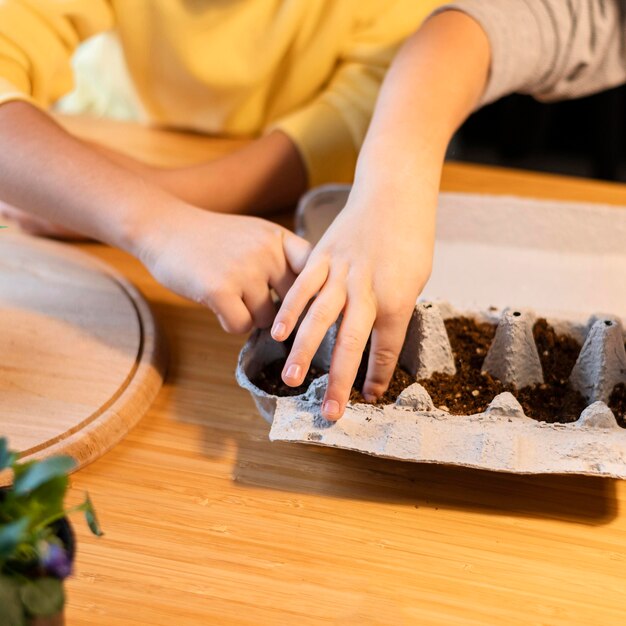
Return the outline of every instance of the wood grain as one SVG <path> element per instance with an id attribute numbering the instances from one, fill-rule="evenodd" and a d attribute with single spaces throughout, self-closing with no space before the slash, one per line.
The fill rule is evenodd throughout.
<path id="1" fill-rule="evenodd" d="M 107 534 L 100 540 L 91 537 L 80 519 L 76 523 L 79 541 L 77 574 L 69 583 L 68 626 L 343 624 L 411 624 L 445 626 L 525 625 L 614 626 L 626 624 L 626 483 L 582 477 L 522 477 L 434 466 L 392 462 L 343 451 L 268 442 L 268 427 L 258 416 L 247 393 L 237 387 L 233 374 L 242 338 L 223 334 L 210 313 L 161 289 L 136 260 L 121 252 L 92 243 L 80 247 L 117 268 L 146 295 L 167 334 L 172 352 L 168 378 L 150 411 L 117 447 L 73 476 L 72 502 L 90 490 Z M 446 190 L 476 191 L 626 204 L 626 186 L 452 163 L 444 168 L 443 185 Z M 189 148 L 197 158 L 230 147 L 199 137 L 181 136 L 98 122 L 93 134 L 120 148 L 128 141 L 131 152 L 154 162 L 180 164 Z M 69 127 L 90 138 L 91 123 L 67 121 Z"/>
<path id="2" fill-rule="evenodd" d="M 137 291 L 123 276 L 86 255 L 67 246 L 25 236 L 13 235 L 7 230 L 0 241 L 0 396 L 2 402 L 0 433 L 8 437 L 12 448 L 19 451 L 24 460 L 56 454 L 70 454 L 80 467 L 92 461 L 116 444 L 145 412 L 160 388 L 165 361 L 162 341 L 148 306 Z M 4 484 L 11 478 L 5 474 L 0 480 Z"/>

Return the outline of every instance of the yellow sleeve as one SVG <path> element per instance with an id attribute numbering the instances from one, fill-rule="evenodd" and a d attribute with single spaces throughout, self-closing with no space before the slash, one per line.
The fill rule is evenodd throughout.
<path id="1" fill-rule="evenodd" d="M 283 131 L 294 141 L 306 165 L 310 186 L 333 182 L 352 182 L 358 153 L 366 133 L 384 75 L 397 49 L 408 36 L 418 28 L 424 18 L 441 3 L 436 0 L 364 1 L 360 6 L 367 6 L 368 15 L 356 21 L 353 35 L 345 47 L 335 71 L 325 90 L 306 106 L 273 123 L 272 127 Z"/>
<path id="2" fill-rule="evenodd" d="M 0 4 L 0 104 L 16 99 L 28 101 L 42 108 L 47 107 L 60 97 L 71 90 L 73 81 L 71 63 L 71 57 L 80 42 L 97 33 L 113 27 L 113 13 L 107 0 L 2 0 Z"/>

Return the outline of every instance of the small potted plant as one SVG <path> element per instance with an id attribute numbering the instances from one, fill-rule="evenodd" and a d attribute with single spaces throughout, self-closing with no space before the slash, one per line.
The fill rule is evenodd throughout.
<path id="1" fill-rule="evenodd" d="M 64 601 L 63 581 L 72 571 L 75 548 L 74 534 L 67 518 L 70 513 L 83 511 L 91 531 L 98 536 L 102 535 L 88 494 L 83 503 L 68 509 L 64 508 L 64 499 L 68 486 L 68 473 L 74 466 L 74 460 L 66 456 L 51 457 L 41 461 L 18 462 L 16 453 L 9 451 L 6 438 L 0 438 L 0 472 L 13 471 L 13 485 L 0 490 L 0 625 L 5 626 L 62 626 Z"/>

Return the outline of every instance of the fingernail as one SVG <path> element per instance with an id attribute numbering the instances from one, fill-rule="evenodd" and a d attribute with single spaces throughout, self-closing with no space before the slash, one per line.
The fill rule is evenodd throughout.
<path id="1" fill-rule="evenodd" d="M 283 338 L 286 331 L 286 325 L 282 322 L 278 322 L 274 324 L 271 333 L 273 338 L 277 340 L 281 340 Z"/>
<path id="2" fill-rule="evenodd" d="M 371 394 L 363 394 L 364 400 L 368 403 L 374 403 L 377 401 L 377 397 L 375 395 Z"/>
<path id="3" fill-rule="evenodd" d="M 284 377 L 292 379 L 299 380 L 301 373 L 301 367 L 297 364 L 293 364 L 288 367 Z"/>
<path id="4" fill-rule="evenodd" d="M 338 415 L 340 410 L 339 403 L 334 400 L 326 400 L 323 404 L 322 410 L 326 417 L 333 417 Z"/>

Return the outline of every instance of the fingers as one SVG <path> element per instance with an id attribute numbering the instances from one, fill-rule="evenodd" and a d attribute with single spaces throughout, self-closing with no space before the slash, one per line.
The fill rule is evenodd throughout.
<path id="1" fill-rule="evenodd" d="M 274 320 L 276 311 L 276 307 L 272 299 L 270 290 L 267 288 L 261 288 L 257 289 L 253 289 L 243 294 L 243 302 L 250 314 L 255 327 L 258 328 L 269 328 Z"/>
<path id="2" fill-rule="evenodd" d="M 297 386 L 302 384 L 314 356 L 330 326 L 336 321 L 344 307 L 346 300 L 346 294 L 345 289 L 341 283 L 334 281 L 326 284 L 312 303 L 298 330 L 293 346 L 287 359 L 282 374 L 283 381 L 290 386 Z"/>
<path id="3" fill-rule="evenodd" d="M 257 267 L 252 273 L 248 267 L 249 275 L 245 281 L 240 280 L 243 290 L 237 294 L 232 288 L 237 281 L 229 278 L 227 283 L 213 289 L 211 297 L 207 298 L 207 303 L 215 311 L 224 330 L 233 333 L 247 333 L 252 327 L 267 328 L 272 325 L 276 312 L 276 308 L 271 296 L 270 288 L 274 288 L 280 296 L 285 296 L 296 279 L 296 275 L 291 267 L 292 262 L 299 272 L 308 257 L 310 246 L 306 241 L 294 235 L 285 229 L 281 229 L 278 240 L 275 229 L 270 240 L 272 245 L 261 251 L 262 255 L 255 262 Z"/>
<path id="4" fill-rule="evenodd" d="M 245 305 L 241 297 L 234 294 L 222 296 L 218 301 L 211 303 L 211 307 L 215 312 L 221 326 L 226 332 L 236 334 L 243 334 L 249 332 L 254 325 L 252 317 L 248 309 Z"/>
<path id="5" fill-rule="evenodd" d="M 296 235 L 285 229 L 283 233 L 283 247 L 286 259 L 292 271 L 296 274 L 300 274 L 304 268 L 312 249 L 311 245 L 304 239 Z"/>
<path id="6" fill-rule="evenodd" d="M 305 265 L 311 250 L 310 244 L 305 240 L 297 236 L 286 229 L 275 225 L 272 230 L 279 236 L 277 240 L 272 239 L 272 245 L 277 244 L 279 249 L 273 249 L 271 254 L 259 259 L 259 263 L 269 263 L 268 270 L 268 283 L 278 294 L 281 299 L 285 297 L 295 280 L 297 275 L 301 272 Z M 270 261 L 273 257 L 274 262 Z"/>
<path id="7" fill-rule="evenodd" d="M 296 280 L 297 276 L 289 267 L 285 268 L 280 268 L 274 275 L 270 276 L 269 284 L 276 292 L 281 300 L 284 299 Z"/>
<path id="8" fill-rule="evenodd" d="M 324 263 L 318 263 L 306 267 L 296 279 L 292 287 L 285 296 L 274 322 L 271 333 L 273 338 L 277 341 L 283 341 L 288 338 L 295 327 L 299 318 L 311 299 L 323 286 L 328 276 L 328 266 Z"/>
<path id="9" fill-rule="evenodd" d="M 344 317 L 337 338 L 333 353 L 329 375 L 329 381 L 322 407 L 322 415 L 328 420 L 337 421 L 344 413 L 365 347 L 375 320 L 376 312 L 375 307 L 364 298 L 356 298 L 349 300 L 344 312 Z"/>
<path id="10" fill-rule="evenodd" d="M 378 317 L 372 333 L 366 378 L 363 386 L 362 393 L 366 401 L 373 402 L 382 396 L 388 387 L 404 342 L 407 327 L 410 319 L 410 314 L 401 318 L 393 317 Z"/>
<path id="11" fill-rule="evenodd" d="M 286 263 L 286 267 L 281 267 L 279 272 L 275 275 L 271 277 L 271 285 L 283 300 L 296 280 L 297 275 L 301 273 L 305 266 L 311 250 L 310 244 L 305 240 L 297 236 L 286 229 L 282 229 L 282 250 Z"/>

